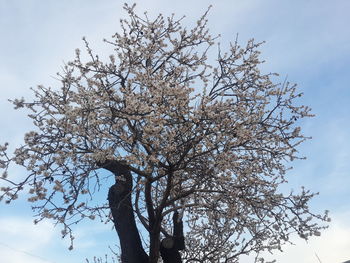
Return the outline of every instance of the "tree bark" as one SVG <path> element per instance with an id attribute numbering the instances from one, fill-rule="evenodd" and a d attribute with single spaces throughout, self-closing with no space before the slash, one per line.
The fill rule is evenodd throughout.
<path id="1" fill-rule="evenodd" d="M 164 263 L 182 263 L 181 255 L 179 251 L 185 249 L 184 235 L 183 230 L 183 225 L 182 218 L 179 218 L 179 215 L 177 211 L 175 211 L 173 217 L 173 227 L 174 225 L 173 237 L 168 237 L 163 239 L 160 246 L 160 252 L 162 259 Z"/>
<path id="2" fill-rule="evenodd" d="M 121 250 L 121 263 L 148 263 L 149 259 L 143 248 L 139 233 L 136 224 L 133 210 L 131 194 L 132 190 L 132 176 L 130 171 L 127 166 L 114 161 L 109 161 L 99 166 L 113 172 L 116 176 L 116 183 L 109 188 L 108 196 L 109 206 L 111 210 L 115 227 L 119 237 Z"/>

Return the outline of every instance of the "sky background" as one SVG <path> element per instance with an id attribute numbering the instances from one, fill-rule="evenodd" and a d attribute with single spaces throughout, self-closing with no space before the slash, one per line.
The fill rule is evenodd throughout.
<path id="1" fill-rule="evenodd" d="M 239 34 L 239 41 L 242 45 L 250 38 L 266 42 L 261 48 L 262 56 L 266 61 L 263 67 L 264 72 L 278 72 L 282 81 L 287 77 L 289 81 L 297 83 L 300 91 L 304 92 L 302 103 L 311 106 L 316 117 L 302 123 L 304 133 L 314 137 L 299 148 L 302 155 L 307 156 L 307 160 L 293 163 L 294 168 L 288 175 L 290 189 L 297 189 L 302 185 L 321 194 L 312 201 L 312 209 L 318 213 L 329 208 L 332 219 L 329 229 L 323 232 L 321 237 L 311 239 L 308 243 L 295 238 L 295 246 L 285 246 L 284 252 L 266 256 L 283 263 L 318 263 L 317 254 L 322 263 L 339 263 L 350 259 L 350 114 L 350 91 L 349 87 L 350 69 L 350 0 L 295 0 L 291 1 L 271 0 L 171 0 L 126 1 L 136 3 L 139 14 L 147 10 L 150 15 L 175 13 L 179 16 L 186 15 L 185 23 L 192 26 L 198 17 L 212 4 L 209 16 L 209 26 L 213 34 L 221 34 L 220 42 L 225 46 Z M 83 48 L 82 36 L 86 36 L 95 51 L 103 53 L 106 49 L 103 38 L 108 38 L 119 29 L 119 19 L 126 16 L 122 9 L 123 1 L 101 0 L 45 0 L 0 0 L 0 145 L 6 141 L 13 145 L 20 145 L 24 132 L 31 129 L 31 123 L 27 120 L 23 111 L 14 111 L 7 98 L 31 97 L 29 88 L 41 84 L 54 87 L 59 85 L 54 77 L 64 63 L 73 58 L 75 48 Z M 110 226 L 91 221 L 76 227 L 75 250 L 68 251 L 69 241 L 60 239 L 60 228 L 52 225 L 49 221 L 33 225 L 33 213 L 23 197 L 9 206 L 0 202 L 0 261 L 6 263 L 30 263 L 59 262 L 72 263 L 85 262 L 85 257 L 102 256 L 109 251 L 108 245 L 115 249 L 116 235 Z M 17 178 L 24 175 L 20 169 L 13 169 L 10 175 Z M 252 258 L 244 258 L 240 262 L 252 262 Z"/>

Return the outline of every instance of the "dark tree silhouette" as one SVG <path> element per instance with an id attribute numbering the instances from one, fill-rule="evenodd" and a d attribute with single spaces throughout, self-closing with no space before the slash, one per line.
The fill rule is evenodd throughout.
<path id="1" fill-rule="evenodd" d="M 207 52 L 215 44 L 216 38 L 208 34 L 206 12 L 193 28 L 187 29 L 173 16 L 166 18 L 161 15 L 152 20 L 147 16 L 138 16 L 132 7 L 125 5 L 129 18 L 121 21 L 122 31 L 106 42 L 113 47 L 114 52 L 106 63 L 92 52 L 86 39 L 86 63 L 77 49 L 75 59 L 67 64 L 59 75 L 61 85 L 57 89 L 39 86 L 33 90 L 35 98 L 32 102 L 17 98 L 13 102 L 16 108 L 28 108 L 36 129 L 24 135 L 24 144 L 16 149 L 13 155 L 8 154 L 6 143 L 0 150 L 0 166 L 3 170 L 1 199 L 8 203 L 17 198 L 19 192 L 28 189 L 38 222 L 46 218 L 63 225 L 62 235 L 73 238 L 71 226 L 86 218 L 112 220 L 120 240 L 121 262 L 136 263 L 144 262 L 155 263 L 161 258 L 165 263 L 192 262 L 238 262 L 240 255 L 278 249 L 289 240 L 290 234 L 295 232 L 305 239 L 312 235 L 318 235 L 322 221 L 328 220 L 327 213 L 318 216 L 309 210 L 308 201 L 315 195 L 304 189 L 299 193 L 282 194 L 278 187 L 285 182 L 288 161 L 299 158 L 296 147 L 306 139 L 297 125 L 299 119 L 311 116 L 308 107 L 298 106 L 295 101 L 301 96 L 294 85 L 272 83 L 273 74 L 260 73 L 259 46 L 251 39 L 244 48 L 235 41 L 226 53 L 218 52 L 216 65 L 208 64 Z M 95 204 L 96 191 L 106 182 L 100 179 L 104 170 L 113 175 L 114 181 L 108 190 L 108 203 Z M 12 163 L 23 166 L 29 173 L 16 183 L 7 174 Z"/>

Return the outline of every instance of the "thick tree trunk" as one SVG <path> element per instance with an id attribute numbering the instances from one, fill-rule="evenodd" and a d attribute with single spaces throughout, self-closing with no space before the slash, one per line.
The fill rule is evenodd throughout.
<path id="1" fill-rule="evenodd" d="M 182 218 L 179 218 L 179 215 L 177 211 L 175 211 L 173 217 L 174 234 L 173 237 L 164 238 L 161 243 L 160 247 L 160 251 L 162 259 L 164 263 L 182 263 L 181 255 L 179 251 L 185 249 L 185 246 L 183 230 L 183 225 Z"/>
<path id="2" fill-rule="evenodd" d="M 159 227 L 155 227 L 152 231 L 151 229 L 150 238 L 150 249 L 149 262 L 152 263 L 157 263 L 158 261 L 160 249 L 160 224 Z"/>
<path id="3" fill-rule="evenodd" d="M 148 263 L 149 260 L 147 255 L 143 248 L 139 233 L 136 224 L 132 204 L 131 194 L 132 190 L 132 177 L 131 173 L 126 166 L 114 161 L 110 161 L 100 165 L 101 167 L 113 172 L 116 176 L 116 183 L 109 190 L 108 196 L 109 206 L 111 210 L 115 227 L 120 240 L 121 256 L 122 263 Z"/>
<path id="4" fill-rule="evenodd" d="M 139 233 L 137 228 L 133 210 L 131 194 L 132 190 L 132 176 L 130 171 L 127 166 L 115 161 L 107 161 L 104 163 L 99 164 L 99 166 L 112 172 L 116 177 L 116 183 L 109 188 L 108 196 L 109 206 L 111 210 L 115 227 L 120 240 L 121 256 L 122 263 L 147 263 L 155 261 L 159 252 L 164 263 L 182 263 L 181 255 L 179 251 L 185 249 L 182 218 L 179 218 L 179 214 L 175 210 L 173 217 L 173 225 L 174 227 L 173 236 L 166 238 L 159 242 L 160 222 L 155 222 L 153 230 L 150 237 L 153 245 L 150 249 L 153 251 L 152 256 L 149 257 L 143 248 Z"/>

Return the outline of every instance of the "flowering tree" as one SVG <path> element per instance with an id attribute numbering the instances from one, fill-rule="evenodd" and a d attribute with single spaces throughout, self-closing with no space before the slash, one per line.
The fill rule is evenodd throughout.
<path id="1" fill-rule="evenodd" d="M 152 21 L 148 16 L 138 16 L 132 7 L 125 5 L 130 18 L 121 21 L 122 33 L 116 33 L 110 41 L 105 40 L 115 50 L 106 63 L 93 53 L 85 39 L 87 58 L 85 63 L 78 49 L 74 61 L 68 63 L 60 75 L 60 89 L 53 89 L 42 86 L 34 88 L 35 100 L 14 99 L 15 108 L 27 107 L 31 112 L 30 116 L 36 128 L 25 134 L 23 145 L 15 150 L 13 155 L 8 154 L 7 144 L 1 147 L 2 189 L 1 199 L 8 203 L 17 198 L 19 191 L 29 191 L 29 200 L 37 214 L 36 222 L 48 218 L 63 225 L 62 235 L 73 238 L 71 226 L 86 218 L 112 220 L 120 240 L 122 262 L 183 262 L 237 262 L 240 255 L 278 249 L 288 241 L 291 233 L 296 232 L 302 239 L 317 234 L 322 227 L 319 223 L 328 219 L 327 212 L 320 216 L 309 211 L 308 202 L 315 194 L 303 189 L 298 193 L 283 194 L 278 189 L 281 184 L 286 183 L 285 176 L 288 161 L 299 158 L 296 147 L 306 139 L 296 124 L 299 119 L 311 116 L 308 107 L 295 105 L 295 99 L 301 96 L 294 85 L 272 83 L 272 74 L 261 74 L 258 46 L 252 39 L 244 48 L 234 42 L 227 53 L 218 52 L 217 65 L 208 65 L 207 53 L 217 40 L 208 33 L 206 13 L 197 21 L 195 28 L 187 29 L 181 26 L 181 19 L 158 17 Z M 96 203 L 96 192 L 105 182 L 101 178 L 107 174 L 113 175 L 113 183 L 109 187 L 107 203 Z M 7 176 L 10 163 L 22 166 L 29 172 L 20 182 L 15 182 Z"/>

